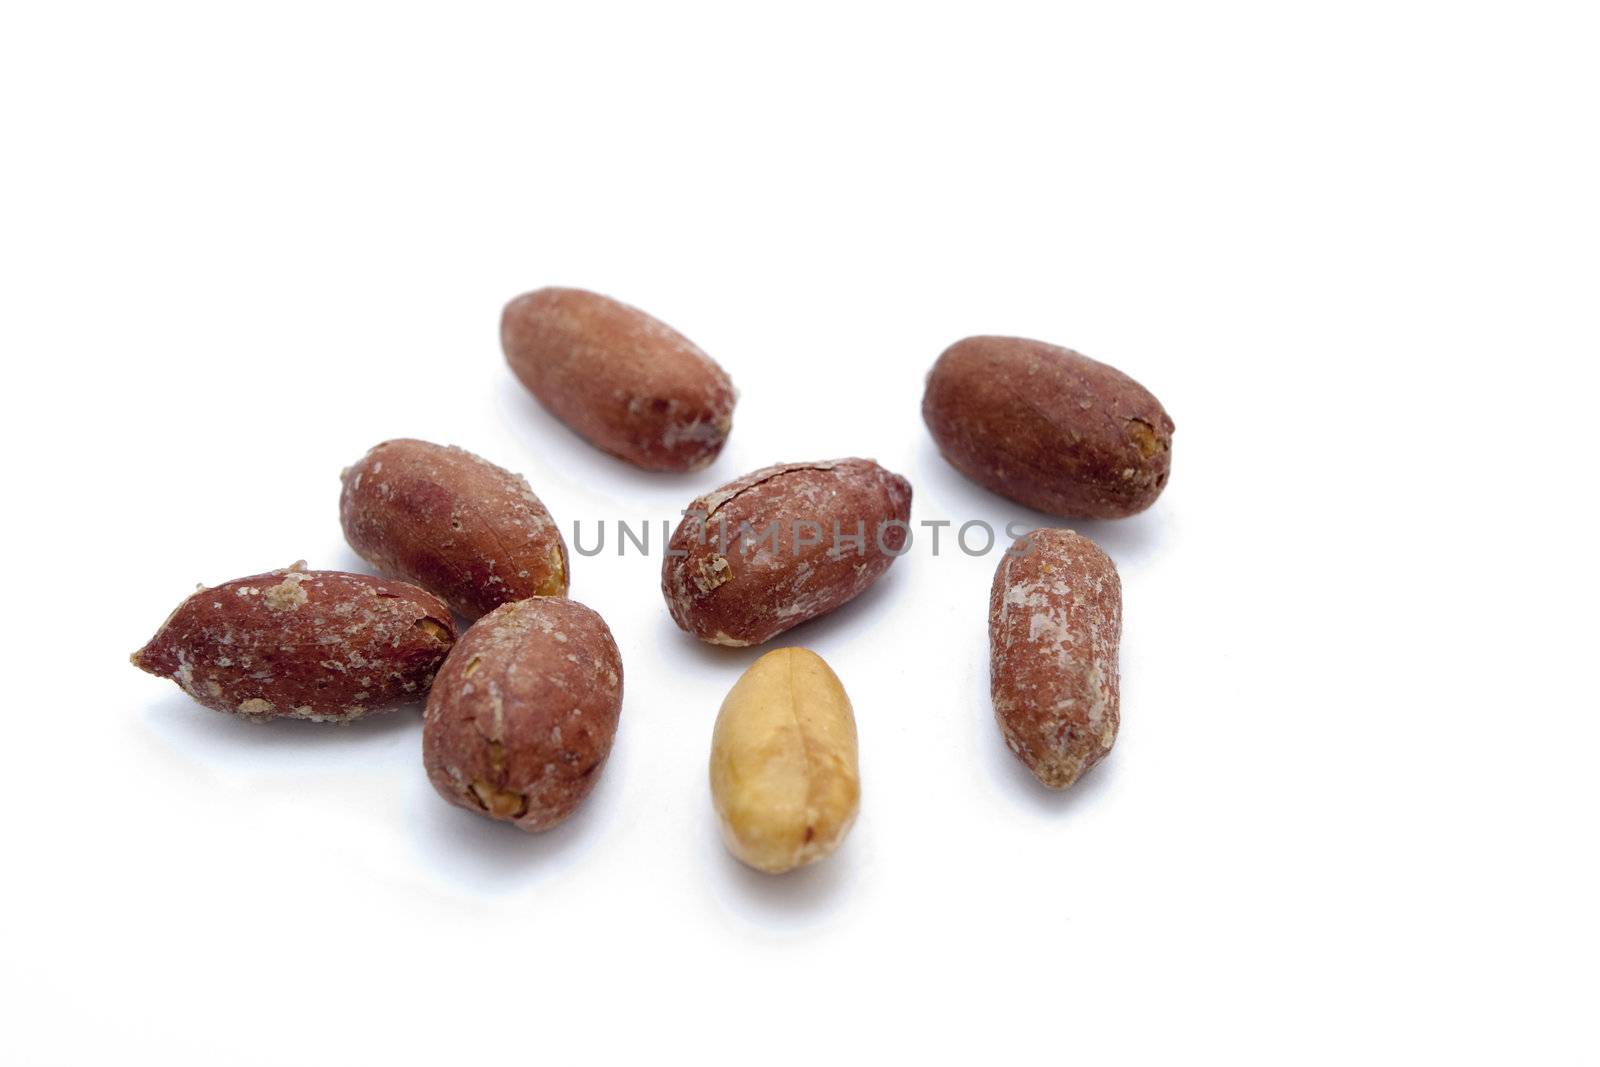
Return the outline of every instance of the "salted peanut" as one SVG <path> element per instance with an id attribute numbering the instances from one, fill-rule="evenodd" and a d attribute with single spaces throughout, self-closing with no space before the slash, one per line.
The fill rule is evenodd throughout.
<path id="1" fill-rule="evenodd" d="M 1112 749 L 1119 725 L 1118 649 L 1121 631 L 1121 585 L 1114 563 L 1092 541 L 1068 529 L 1037 529 L 1016 541 L 999 564 L 990 593 L 991 693 L 997 721 L 1008 746 L 1041 783 L 1056 790 L 1068 787 Z"/>
<path id="2" fill-rule="evenodd" d="M 867 459 L 844 459 L 820 462 L 781 464 L 755 471 L 693 501 L 668 544 L 661 585 L 671 615 L 679 626 L 705 642 L 733 647 L 758 644 L 847 603 L 877 581 L 908 544 L 911 488 L 906 480 Z"/>
<path id="3" fill-rule="evenodd" d="M 945 350 L 928 375 L 922 409 L 924 419 L 941 453 L 955 468 L 984 487 L 1039 511 L 1068 517 L 1113 518 L 1128 516 L 1148 508 L 1168 483 L 1174 423 L 1152 393 L 1120 371 L 1068 349 L 1024 338 L 981 336 L 964 339 Z"/>
<path id="4" fill-rule="evenodd" d="M 623 683 L 620 654 L 608 628 L 597 612 L 566 598 L 541 597 L 505 604 L 471 625 L 439 672 L 429 696 L 424 718 L 423 757 L 427 775 L 438 793 L 452 803 L 529 831 L 548 830 L 569 816 L 594 787 L 613 743 L 621 710 Z"/>
<path id="5" fill-rule="evenodd" d="M 513 373 L 547 410 L 596 447 L 644 469 L 655 471 L 691 471 L 705 467 L 717 457 L 730 431 L 736 394 L 724 370 L 688 339 L 642 311 L 599 294 L 576 289 L 545 288 L 519 296 L 504 308 L 501 325 L 502 346 Z"/>
<path id="6" fill-rule="evenodd" d="M 380 443 L 341 475 L 340 516 L 346 539 L 355 552 L 383 574 L 413 581 L 444 598 L 461 616 L 475 618 L 504 603 L 534 596 L 565 595 L 568 589 L 568 554 L 558 528 L 525 479 L 464 450 L 412 439 Z"/>
<path id="7" fill-rule="evenodd" d="M 723 702 L 714 728 L 710 765 L 711 794 L 726 845 L 735 857 L 754 869 L 778 874 L 818 860 L 835 851 L 853 824 L 858 811 L 860 791 L 855 720 L 851 704 L 838 678 L 821 657 L 804 648 L 790 647 L 766 653 L 745 671 Z"/>
<path id="8" fill-rule="evenodd" d="M 448 607 L 431 593 L 403 582 L 341 572 L 305 570 L 303 562 L 289 568 L 201 588 L 178 606 L 146 646 L 131 656 L 132 664 L 154 675 L 170 678 L 202 705 L 255 720 L 283 717 L 323 722 L 349 721 L 370 712 L 421 700 L 457 637 Z"/>

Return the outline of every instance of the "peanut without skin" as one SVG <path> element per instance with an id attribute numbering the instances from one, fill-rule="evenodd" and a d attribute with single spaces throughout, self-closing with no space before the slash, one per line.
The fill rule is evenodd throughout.
<path id="1" fill-rule="evenodd" d="M 807 649 L 790 647 L 763 655 L 741 676 L 723 703 L 714 728 L 710 765 L 710 785 L 725 844 L 736 858 L 757 870 L 778 874 L 813 862 L 834 852 L 857 818 L 860 791 L 855 721 L 851 704 L 840 681 L 822 658 Z"/>

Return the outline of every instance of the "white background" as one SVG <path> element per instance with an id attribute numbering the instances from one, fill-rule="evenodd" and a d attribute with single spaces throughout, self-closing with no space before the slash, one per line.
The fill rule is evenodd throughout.
<path id="1" fill-rule="evenodd" d="M 19 5 L 0 16 L 0 350 L 5 361 L 7 636 L 0 1057 L 12 1063 L 571 1063 L 607 1058 L 826 1062 L 855 1055 L 1041 1062 L 1594 1062 L 1597 935 L 1592 417 L 1597 349 L 1596 46 L 1592 4 L 842 5 Z M 673 628 L 657 590 L 659 556 L 575 558 L 573 593 L 609 620 L 626 660 L 626 702 L 615 752 L 587 806 L 558 831 L 531 837 L 445 805 L 424 781 L 414 709 L 341 728 L 245 724 L 208 711 L 125 661 L 192 587 L 291 563 L 359 569 L 337 526 L 338 470 L 392 435 L 460 444 L 525 474 L 560 522 L 673 517 L 700 490 L 772 461 L 870 455 L 914 482 L 914 519 L 1049 521 L 971 486 L 942 463 L 919 421 L 922 375 L 949 342 L 994 331 L 1065 343 L 1128 371 L 1158 394 L 1177 422 L 1171 487 L 1148 514 L 1081 526 L 1114 556 L 1125 581 L 1122 729 L 1114 755 L 1065 796 L 1039 789 L 1001 744 L 988 706 L 985 595 L 996 560 L 918 547 L 860 602 L 789 635 L 832 663 L 857 707 L 864 795 L 858 828 L 831 860 L 783 879 L 747 873 L 717 842 L 704 765 L 720 698 L 757 652 L 702 648 Z M 496 336 L 503 301 L 548 283 L 591 287 L 644 307 L 690 336 L 729 369 L 742 395 L 729 448 L 699 476 L 646 476 L 596 453 L 541 412 L 505 371 Z"/>

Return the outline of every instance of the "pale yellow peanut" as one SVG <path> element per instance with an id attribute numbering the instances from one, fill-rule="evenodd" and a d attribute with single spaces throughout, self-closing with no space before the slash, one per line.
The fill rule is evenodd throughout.
<path id="1" fill-rule="evenodd" d="M 784 872 L 826 857 L 840 844 L 856 818 L 860 792 L 855 721 L 850 701 L 836 675 L 820 657 L 807 649 L 781 648 L 760 658 L 743 674 L 723 702 L 714 730 L 710 763 L 711 792 L 726 845 L 735 857 L 753 868 L 772 873 Z"/>

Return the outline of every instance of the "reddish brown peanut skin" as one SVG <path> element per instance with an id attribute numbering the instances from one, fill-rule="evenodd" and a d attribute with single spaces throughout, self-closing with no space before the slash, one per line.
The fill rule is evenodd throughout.
<path id="1" fill-rule="evenodd" d="M 758 644 L 847 603 L 877 580 L 906 546 L 912 491 L 909 482 L 868 459 L 853 458 L 813 463 L 781 464 L 755 471 L 693 501 L 669 542 L 662 575 L 663 594 L 675 623 L 702 641 L 734 647 Z M 863 533 L 861 551 L 848 539 Z M 761 536 L 776 523 L 775 536 Z"/>
<path id="2" fill-rule="evenodd" d="M 671 328 L 639 310 L 599 294 L 575 289 L 545 288 L 516 297 L 504 309 L 501 326 L 502 347 L 513 373 L 547 410 L 596 447 L 644 469 L 654 471 L 692 471 L 705 467 L 717 457 L 730 431 L 736 395 L 727 373 L 698 347 Z"/>
<path id="3" fill-rule="evenodd" d="M 566 595 L 569 582 L 567 550 L 556 524 L 525 479 L 462 449 L 410 439 L 380 443 L 341 475 L 340 517 L 346 539 L 355 552 L 383 574 L 412 581 L 444 598 L 460 615 L 473 619 L 504 603 L 539 595 Z"/>
<path id="4" fill-rule="evenodd" d="M 572 814 L 593 788 L 613 743 L 621 711 L 623 685 L 621 657 L 607 625 L 596 612 L 569 599 L 540 597 L 503 605 L 471 625 L 439 672 L 429 696 L 424 718 L 423 757 L 428 777 L 441 796 L 454 804 L 532 832 L 551 828 Z"/>
<path id="5" fill-rule="evenodd" d="M 171 679 L 202 705 L 255 720 L 283 717 L 320 721 L 348 721 L 373 711 L 421 700 L 457 637 L 448 607 L 431 593 L 403 582 L 335 571 L 309 571 L 297 566 L 244 578 L 194 592 L 170 616 L 147 645 L 131 657 L 133 664 L 149 673 Z"/>
<path id="6" fill-rule="evenodd" d="M 978 484 L 1039 511 L 1066 517 L 1116 519 L 1148 509 L 1168 483 L 1174 423 L 1152 393 L 1120 371 L 1066 348 L 1021 338 L 981 336 L 958 341 L 943 353 L 928 375 L 922 409 L 925 422 L 946 461 Z"/>
<path id="7" fill-rule="evenodd" d="M 1017 540 L 999 564 L 990 593 L 991 692 L 997 721 L 1008 746 L 1041 783 L 1056 790 L 1068 787 L 1111 750 L 1119 725 L 1118 649 L 1121 630 L 1121 585 L 1114 564 L 1092 541 L 1067 529 L 1038 529 Z"/>

